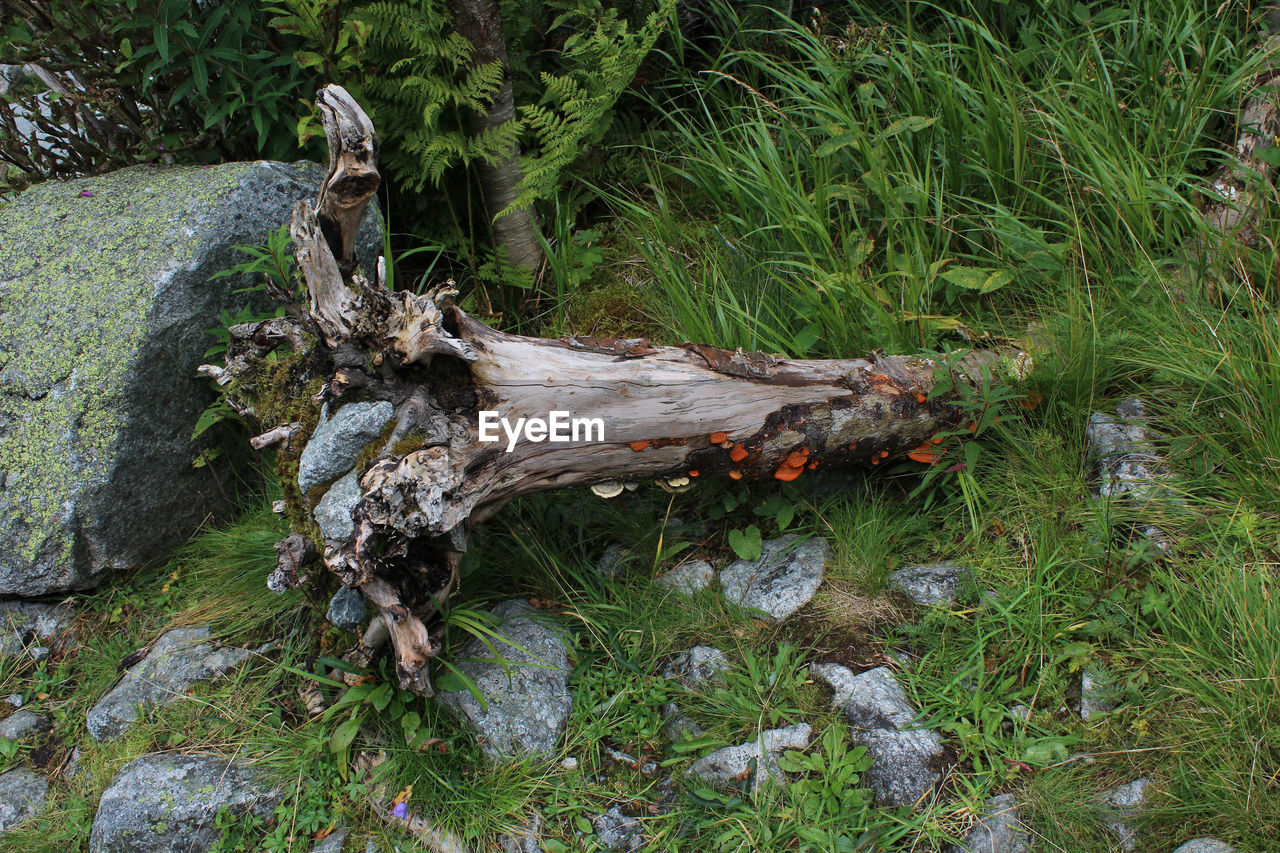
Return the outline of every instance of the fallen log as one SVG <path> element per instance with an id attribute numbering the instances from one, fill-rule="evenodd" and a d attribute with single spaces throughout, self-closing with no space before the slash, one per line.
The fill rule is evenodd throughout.
<path id="1" fill-rule="evenodd" d="M 791 481 L 820 466 L 850 465 L 871 468 L 905 457 L 933 460 L 938 441 L 972 417 L 959 403 L 958 385 L 982 381 L 1003 358 L 1026 359 L 1020 352 L 975 352 L 954 360 L 872 354 L 854 359 L 804 360 L 697 345 L 657 346 L 644 339 L 534 338 L 504 333 L 472 318 L 452 301 L 456 293 L 446 286 L 425 294 L 387 291 L 379 263 L 374 282 L 368 279 L 353 254 L 355 226 L 378 185 L 376 138 L 369 120 L 343 89 L 329 85 L 317 95 L 330 145 L 330 171 L 317 204 L 299 203 L 291 227 L 310 300 L 291 315 L 313 346 L 288 357 L 290 406 L 264 402 L 253 354 L 284 343 L 297 347 L 298 334 L 243 332 L 233 338 L 227 364 L 238 364 L 228 391 L 239 408 L 278 413 L 276 422 L 262 424 L 260 443 L 288 432 L 280 453 L 295 532 L 279 548 L 282 563 L 273 576 L 274 588 L 295 583 L 312 538 L 326 568 L 376 606 L 394 648 L 401 687 L 430 695 L 428 667 L 440 644 L 425 622 L 451 592 L 470 530 L 515 497 L 544 490 L 587 485 L 606 498 L 647 479 L 676 492 L 709 478 Z M 352 400 L 390 402 L 395 414 L 357 468 L 359 495 L 350 511 L 350 536 L 324 539 L 309 521 L 324 486 L 303 492 L 293 477 L 305 423 Z"/>

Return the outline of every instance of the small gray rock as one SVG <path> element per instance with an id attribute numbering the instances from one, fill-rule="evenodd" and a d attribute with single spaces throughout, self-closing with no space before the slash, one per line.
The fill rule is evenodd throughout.
<path id="1" fill-rule="evenodd" d="M 22 693 L 14 693 L 7 696 L 5 701 L 10 705 L 16 708 L 20 708 L 24 703 L 24 699 Z"/>
<path id="2" fill-rule="evenodd" d="M 1170 485 L 1174 474 L 1156 447 L 1159 434 L 1149 427 L 1145 404 L 1138 398 L 1130 398 L 1117 405 L 1117 418 L 1098 412 L 1092 413 L 1087 430 L 1087 442 L 1097 481 L 1096 495 L 1103 498 L 1123 499 L 1134 505 L 1158 504 L 1167 507 L 1183 507 L 1185 502 Z M 1154 524 L 1139 525 L 1139 532 L 1163 553 L 1168 554 L 1173 551 L 1173 542 L 1163 530 Z"/>
<path id="3" fill-rule="evenodd" d="M 667 664 L 663 667 L 660 674 L 666 679 L 677 681 L 686 688 L 699 690 L 715 682 L 720 674 L 729 668 L 730 664 L 724 652 L 716 648 L 708 646 L 696 646 L 686 651 L 678 654 Z"/>
<path id="4" fill-rule="evenodd" d="M 910 726 L 915 721 L 916 711 L 891 671 L 886 667 L 878 667 L 853 676 L 849 681 L 850 692 L 842 706 L 846 715 L 854 726 L 861 729 L 902 729 Z"/>
<path id="5" fill-rule="evenodd" d="M 642 849 L 645 842 L 642 824 L 636 818 L 625 815 L 616 804 L 604 813 L 590 818 L 596 830 L 598 844 L 607 849 L 631 853 Z"/>
<path id="6" fill-rule="evenodd" d="M 317 427 L 303 451 L 299 460 L 298 485 L 305 496 L 312 488 L 340 477 L 354 466 L 362 450 L 371 442 L 379 438 L 383 429 L 394 415 L 394 406 L 388 401 L 350 403 L 344 405 L 327 421 Z"/>
<path id="7" fill-rule="evenodd" d="M 625 569 L 627 561 L 630 555 L 627 549 L 619 543 L 611 543 L 605 549 L 597 561 L 595 567 L 596 573 L 603 577 L 612 579 L 620 576 Z"/>
<path id="8" fill-rule="evenodd" d="M 706 730 L 690 717 L 682 713 L 674 702 L 668 702 L 661 707 L 660 713 L 666 721 L 663 727 L 664 731 L 671 742 L 676 743 L 701 736 Z"/>
<path id="9" fill-rule="evenodd" d="M 353 535 L 355 527 L 352 513 L 362 496 L 357 471 L 352 469 L 331 487 L 313 510 L 313 516 L 326 540 L 346 541 Z"/>
<path id="10" fill-rule="evenodd" d="M 441 693 L 440 700 L 456 710 L 476 731 L 485 752 L 493 758 L 505 758 L 553 752 L 570 714 L 572 702 L 568 687 L 569 666 L 568 651 L 560 634 L 541 620 L 526 600 L 504 602 L 493 611 L 500 621 L 493 643 L 506 664 L 491 662 L 494 654 L 477 639 L 467 645 L 457 665 L 473 682 L 487 701 L 487 709 L 467 690 Z"/>
<path id="11" fill-rule="evenodd" d="M 139 717 L 139 707 L 170 704 L 181 699 L 189 688 L 198 682 L 208 680 L 226 673 L 246 660 L 250 654 L 248 650 L 230 647 L 219 647 L 207 642 L 210 630 L 206 627 L 174 629 L 161 636 L 144 659 L 126 672 L 122 679 L 88 712 L 87 727 L 92 737 L 99 741 L 110 740 L 120 735 Z"/>
<path id="12" fill-rule="evenodd" d="M 852 740 L 857 745 L 865 746 L 873 763 L 863 776 L 863 780 L 873 793 L 878 804 L 891 806 L 915 805 L 939 781 L 943 750 L 941 740 L 935 732 L 921 729 L 901 730 L 877 729 L 853 734 Z"/>
<path id="13" fill-rule="evenodd" d="M 969 574 L 969 569 L 954 563 L 941 563 L 937 564 L 912 566 L 893 571 L 888 578 L 888 585 L 902 591 L 918 605 L 929 606 L 948 606 L 954 603 L 961 576 Z"/>
<path id="14" fill-rule="evenodd" d="M 65 603 L 56 605 L 38 602 L 6 601 L 0 603 L 0 656 L 11 657 L 49 643 L 70 625 L 74 615 L 69 605 Z"/>
<path id="15" fill-rule="evenodd" d="M 361 592 L 355 588 L 343 586 L 333 596 L 327 611 L 326 618 L 334 626 L 345 631 L 354 631 L 358 630 L 366 615 L 365 603 Z"/>
<path id="16" fill-rule="evenodd" d="M 9 771 L 0 776 L 0 833 L 6 832 L 25 820 L 43 810 L 47 796 L 48 780 L 43 776 L 24 767 L 20 767 Z"/>
<path id="17" fill-rule="evenodd" d="M 0 737 L 12 741 L 20 740 L 35 734 L 47 731 L 51 728 L 50 722 L 30 711 L 20 710 L 0 722 Z"/>
<path id="18" fill-rule="evenodd" d="M 281 797 L 281 791 L 266 789 L 257 771 L 210 753 L 144 755 L 124 765 L 102 794 L 88 844 L 91 853 L 205 853 L 220 839 L 222 833 L 213 826 L 219 810 L 229 806 L 232 814 L 267 817 Z"/>
<path id="19" fill-rule="evenodd" d="M 1107 821 L 1107 828 L 1117 838 L 1122 849 L 1128 853 L 1137 847 L 1137 831 L 1127 821 L 1134 816 L 1144 803 L 1146 790 L 1151 780 L 1145 776 L 1111 789 L 1100 796 L 1099 801 L 1116 815 L 1115 819 Z"/>
<path id="20" fill-rule="evenodd" d="M 1082 720 L 1089 721 L 1092 717 L 1114 710 L 1118 705 L 1115 686 L 1111 677 L 1101 666 L 1094 664 L 1085 668 L 1081 676 L 1081 692 L 1079 713 Z"/>
<path id="21" fill-rule="evenodd" d="M 807 747 L 812 733 L 811 725 L 805 723 L 762 732 L 759 739 L 717 750 L 696 761 L 686 773 L 715 785 L 735 785 L 746 777 L 754 761 L 756 769 L 751 779 L 751 789 L 756 792 L 768 782 L 782 781 L 785 777 L 778 765 L 778 757 L 785 749 L 801 750 Z"/>
<path id="22" fill-rule="evenodd" d="M 855 689 L 854 674 L 850 669 L 842 665 L 833 663 L 810 665 L 809 672 L 811 676 L 828 684 L 833 689 L 832 706 L 839 708 L 843 707 Z"/>
<path id="23" fill-rule="evenodd" d="M 832 684 L 837 707 L 841 708 L 852 725 L 851 739 L 855 745 L 865 746 L 873 762 L 863 778 L 879 803 L 892 806 L 913 805 L 938 781 L 943 753 L 941 738 L 934 731 L 912 728 L 917 713 L 891 672 L 883 666 L 853 676 L 846 667 L 829 664 L 814 672 Z"/>
<path id="24" fill-rule="evenodd" d="M 658 579 L 658 583 L 665 587 L 691 596 L 706 589 L 711 584 L 715 577 L 715 572 L 711 565 L 705 560 L 695 560 L 681 564 Z"/>
<path id="25" fill-rule="evenodd" d="M 808 603 L 822 582 L 825 566 L 830 556 L 830 547 L 824 539 L 810 538 L 795 546 L 800 537 L 796 534 L 790 534 L 762 544 L 762 558 L 753 561 L 737 560 L 721 572 L 720 582 L 724 598 L 730 603 L 763 612 L 773 621 L 782 621 Z"/>
<path id="26" fill-rule="evenodd" d="M 500 853 L 540 853 L 541 849 L 540 840 L 543 821 L 541 813 L 535 811 L 525 822 L 511 833 L 501 836 L 498 841 Z"/>
<path id="27" fill-rule="evenodd" d="M 1212 838 L 1205 837 L 1189 840 L 1178 847 L 1171 853 L 1237 853 L 1236 848 L 1222 841 Z"/>
<path id="28" fill-rule="evenodd" d="M 311 853 L 342 853 L 346 844 L 349 833 L 345 826 L 338 826 L 328 835 L 313 847 Z"/>
<path id="29" fill-rule="evenodd" d="M 1026 841 L 1028 834 L 1019 817 L 1019 805 L 1015 795 L 1006 793 L 988 799 L 985 803 L 985 813 L 969 831 L 963 843 L 950 846 L 948 853 L 1031 853 Z"/>

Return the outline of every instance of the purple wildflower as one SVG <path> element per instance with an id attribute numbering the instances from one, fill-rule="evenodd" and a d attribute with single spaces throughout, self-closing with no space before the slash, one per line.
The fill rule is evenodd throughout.
<path id="1" fill-rule="evenodd" d="M 391 812 L 392 816 L 399 819 L 407 819 L 409 814 L 408 810 L 408 806 L 406 802 L 399 802 L 394 805 Z"/>
<path id="2" fill-rule="evenodd" d="M 85 189 L 87 190 L 83 190 L 79 193 L 79 197 L 86 198 L 92 198 L 93 196 L 92 191 Z"/>

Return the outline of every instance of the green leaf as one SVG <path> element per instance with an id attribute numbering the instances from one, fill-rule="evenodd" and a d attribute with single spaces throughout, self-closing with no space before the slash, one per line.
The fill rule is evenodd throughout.
<path id="1" fill-rule="evenodd" d="M 361 720 L 359 716 L 355 716 L 345 721 L 336 728 L 330 740 L 330 749 L 336 755 L 344 759 L 359 730 Z"/>
<path id="2" fill-rule="evenodd" d="M 1005 269 L 996 269 L 973 267 L 951 267 L 941 273 L 941 277 L 950 283 L 967 290 L 974 291 L 980 294 L 990 293 L 1003 287 L 1012 281 L 1015 276 L 1013 271 Z"/>
<path id="3" fill-rule="evenodd" d="M 385 710 L 390 702 L 394 697 L 394 692 L 390 683 L 382 682 L 370 695 L 367 700 L 377 711 L 381 712 Z"/>
<path id="4" fill-rule="evenodd" d="M 166 62 L 170 60 L 168 32 L 168 28 L 162 24 L 157 24 L 152 31 L 153 39 L 158 55 Z"/>
<path id="5" fill-rule="evenodd" d="M 191 60 L 191 68 L 196 91 L 202 96 L 206 96 L 208 89 L 208 73 L 206 64 L 204 58 L 198 55 L 194 55 Z"/>
<path id="6" fill-rule="evenodd" d="M 728 541 L 731 547 L 739 558 L 745 560 L 754 560 L 759 559 L 762 553 L 762 543 L 761 532 L 757 526 L 751 525 L 744 530 L 738 529 L 731 530 L 728 535 Z"/>
<path id="7" fill-rule="evenodd" d="M 880 139 L 886 139 L 902 133 L 913 133 L 928 128 L 938 121 L 937 117 L 908 116 L 892 122 L 880 134 Z"/>

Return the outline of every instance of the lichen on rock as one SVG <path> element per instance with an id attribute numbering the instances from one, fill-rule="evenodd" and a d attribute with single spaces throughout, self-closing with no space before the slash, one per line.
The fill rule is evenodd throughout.
<path id="1" fill-rule="evenodd" d="M 314 196 L 323 173 L 317 165 L 256 162 L 210 167 L 136 167 L 77 181 L 39 184 L 0 209 L 0 523 L 0 595 L 32 595 L 91 586 L 108 570 L 131 567 L 181 542 L 200 522 L 231 503 L 213 468 L 193 468 L 192 427 L 214 395 L 207 381 L 194 375 L 222 313 L 244 303 L 243 280 L 209 277 L 239 261 L 234 245 L 259 243 L 286 221 L 296 200 Z M 361 243 L 376 252 L 374 238 Z"/>

